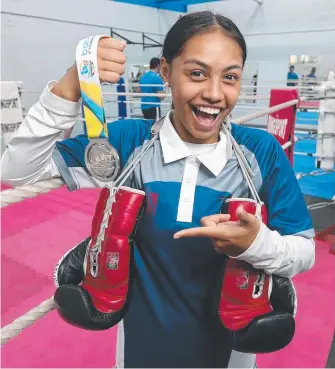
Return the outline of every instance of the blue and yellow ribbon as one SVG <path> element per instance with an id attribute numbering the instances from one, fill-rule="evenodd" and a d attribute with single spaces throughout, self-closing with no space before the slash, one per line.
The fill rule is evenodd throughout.
<path id="1" fill-rule="evenodd" d="M 97 54 L 98 43 L 101 38 L 107 36 L 92 36 L 80 41 L 77 47 L 76 54 L 76 60 L 82 99 L 83 105 L 83 111 L 86 127 L 86 131 L 89 139 L 98 138 L 107 138 L 108 134 L 101 87 L 99 75 L 98 71 Z"/>

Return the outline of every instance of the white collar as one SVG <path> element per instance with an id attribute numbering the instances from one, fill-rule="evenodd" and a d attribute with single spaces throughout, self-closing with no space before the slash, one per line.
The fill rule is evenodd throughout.
<path id="1" fill-rule="evenodd" d="M 191 156 L 192 154 L 177 133 L 172 124 L 170 118 L 171 111 L 169 111 L 165 118 L 159 133 L 160 137 L 160 141 L 162 149 L 164 162 L 167 164 Z M 220 132 L 220 140 L 213 151 L 201 153 L 197 157 L 201 163 L 207 167 L 215 176 L 218 176 L 225 166 L 227 161 L 231 158 L 232 152 L 230 141 L 223 132 Z"/>

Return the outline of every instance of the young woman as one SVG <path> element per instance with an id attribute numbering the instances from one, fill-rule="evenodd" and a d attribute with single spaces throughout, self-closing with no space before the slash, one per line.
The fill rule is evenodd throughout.
<path id="1" fill-rule="evenodd" d="M 312 267 L 314 260 L 313 227 L 294 173 L 283 151 L 274 138 L 264 131 L 232 125 L 232 135 L 241 147 L 255 174 L 254 183 L 268 211 L 268 226 L 262 224 L 251 214 L 240 212 L 238 222 L 225 222 L 227 217 L 218 215 L 224 201 L 230 197 L 249 197 L 249 192 L 240 170 L 230 142 L 221 130 L 221 124 L 234 108 L 239 95 L 243 68 L 247 54 L 244 38 L 233 22 L 221 15 L 207 11 L 186 15 L 178 20 L 166 36 L 161 61 L 161 74 L 171 88 L 174 108 L 165 118 L 159 137 L 145 155 L 131 178 L 131 186 L 145 191 L 147 204 L 136 235 L 135 259 L 137 275 L 129 311 L 118 328 L 117 366 L 122 367 L 226 367 L 229 361 L 231 367 L 254 367 L 255 356 L 231 352 L 227 336 L 211 306 L 211 302 L 219 276 L 223 253 L 247 262 L 269 274 L 291 277 Z M 62 176 L 70 190 L 103 185 L 90 177 L 85 167 L 84 152 L 89 140 L 83 136 L 56 142 L 62 131 L 72 127 L 80 114 L 80 94 L 76 66 L 73 66 L 59 82 L 50 82 L 10 142 L 2 160 L 2 179 L 14 186 L 30 183 Z M 132 159 L 150 137 L 151 122 L 131 119 L 108 124 L 109 141 L 119 153 L 122 168 Z M 100 40 L 98 51 L 99 74 L 102 80 L 116 83 L 124 72 L 124 43 L 108 38 Z"/>

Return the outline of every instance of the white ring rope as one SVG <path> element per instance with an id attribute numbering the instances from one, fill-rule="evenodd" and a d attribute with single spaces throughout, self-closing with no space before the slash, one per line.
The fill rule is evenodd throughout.
<path id="1" fill-rule="evenodd" d="M 142 102 L 141 100 L 137 99 L 136 100 L 136 95 L 135 98 L 131 100 L 128 100 L 120 101 L 116 99 L 114 100 L 104 100 L 104 103 L 126 104 L 143 105 L 141 104 L 149 105 L 153 105 L 157 106 L 157 102 Z M 238 100 L 254 100 L 252 101 L 261 100 L 269 100 L 271 96 L 245 96 L 241 95 Z M 172 101 L 171 99 L 171 102 L 164 102 L 160 101 L 158 105 L 165 106 L 171 106 Z M 160 94 L 150 94 L 150 96 L 152 96 L 156 97 L 162 95 Z M 169 95 L 164 95 L 168 98 L 170 98 L 173 96 Z M 238 107 L 238 105 L 235 106 Z"/>
<path id="2" fill-rule="evenodd" d="M 147 93 L 127 92 L 103 92 L 103 95 L 120 96 L 144 97 L 161 97 L 163 98 L 172 97 L 172 94 L 168 93 Z M 264 95 L 257 96 L 247 95 L 249 96 L 244 95 L 240 95 L 238 99 L 251 100 L 268 100 L 270 96 Z"/>
<path id="3" fill-rule="evenodd" d="M 333 206 L 335 205 L 335 195 L 330 202 L 320 202 L 315 204 L 311 204 L 307 206 L 308 210 L 314 210 L 321 209 L 326 207 Z"/>
<path id="4" fill-rule="evenodd" d="M 1 208 L 6 206 L 10 204 L 20 202 L 27 198 L 33 198 L 40 194 L 47 193 L 54 189 L 60 188 L 64 185 L 64 181 L 60 178 L 55 178 L 50 180 L 35 182 L 37 183 L 25 185 L 1 191 Z"/>
<path id="5" fill-rule="evenodd" d="M 308 90 L 305 92 L 313 92 L 322 90 L 322 87 L 319 85 L 297 84 L 293 86 L 281 85 L 276 86 L 272 85 L 263 85 L 255 84 L 257 85 L 249 84 L 245 84 L 247 85 L 242 84 L 241 89 L 245 88 L 250 89 L 266 88 L 273 89 L 283 89 L 281 88 L 290 89 L 299 89 Z M 130 86 L 133 88 L 139 88 L 142 86 L 140 83 L 135 83 L 127 84 L 121 83 L 123 84 L 116 84 L 119 86 L 129 87 Z M 146 84 L 146 83 L 142 85 L 145 85 L 147 87 L 158 87 L 164 89 L 166 85 L 158 84 Z M 292 83 L 292 79 L 287 81 L 279 81 L 283 84 Z M 104 83 L 103 85 L 107 86 L 111 85 L 109 83 Z M 266 83 L 268 81 L 261 81 Z M 307 81 L 306 81 L 307 84 L 309 82 Z M 310 82 L 314 82 L 316 81 L 312 81 Z"/>
<path id="6" fill-rule="evenodd" d="M 235 119 L 234 118 L 234 123 L 237 124 L 244 124 L 249 121 L 255 119 L 259 118 L 265 115 L 267 115 L 285 108 L 294 105 L 298 104 L 301 99 L 295 99 L 284 103 L 273 106 L 273 107 L 262 110 L 257 111 L 253 113 L 247 114 L 246 116 Z"/>
<path id="7" fill-rule="evenodd" d="M 25 314 L 20 317 L 16 319 L 11 323 L 1 329 L 1 345 L 5 344 L 9 340 L 17 336 L 26 328 L 34 324 L 38 320 L 45 316 L 49 312 L 55 309 L 54 297 L 50 297 L 50 298 L 41 303 L 40 305 L 32 309 Z"/>
<path id="8" fill-rule="evenodd" d="M 65 184 L 61 178 L 56 178 L 51 180 L 45 181 L 41 181 L 33 184 L 16 187 L 12 189 L 1 191 L 1 207 L 4 207 L 10 204 L 19 202 L 27 198 L 32 198 L 38 195 L 43 193 L 47 193 L 52 190 L 61 187 Z M 290 106 L 295 105 L 302 99 L 295 99 L 290 101 L 265 109 L 257 111 L 234 120 L 234 123 L 239 124 L 244 124 L 249 121 L 280 110 Z M 287 143 L 283 145 L 287 145 Z"/>

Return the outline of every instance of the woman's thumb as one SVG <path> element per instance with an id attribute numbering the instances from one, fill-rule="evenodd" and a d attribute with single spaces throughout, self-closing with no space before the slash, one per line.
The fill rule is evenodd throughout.
<path id="1" fill-rule="evenodd" d="M 239 218 L 240 223 L 248 224 L 249 223 L 254 219 L 254 216 L 251 214 L 245 211 L 245 209 L 241 206 L 237 209 L 236 213 L 238 220 Z"/>

